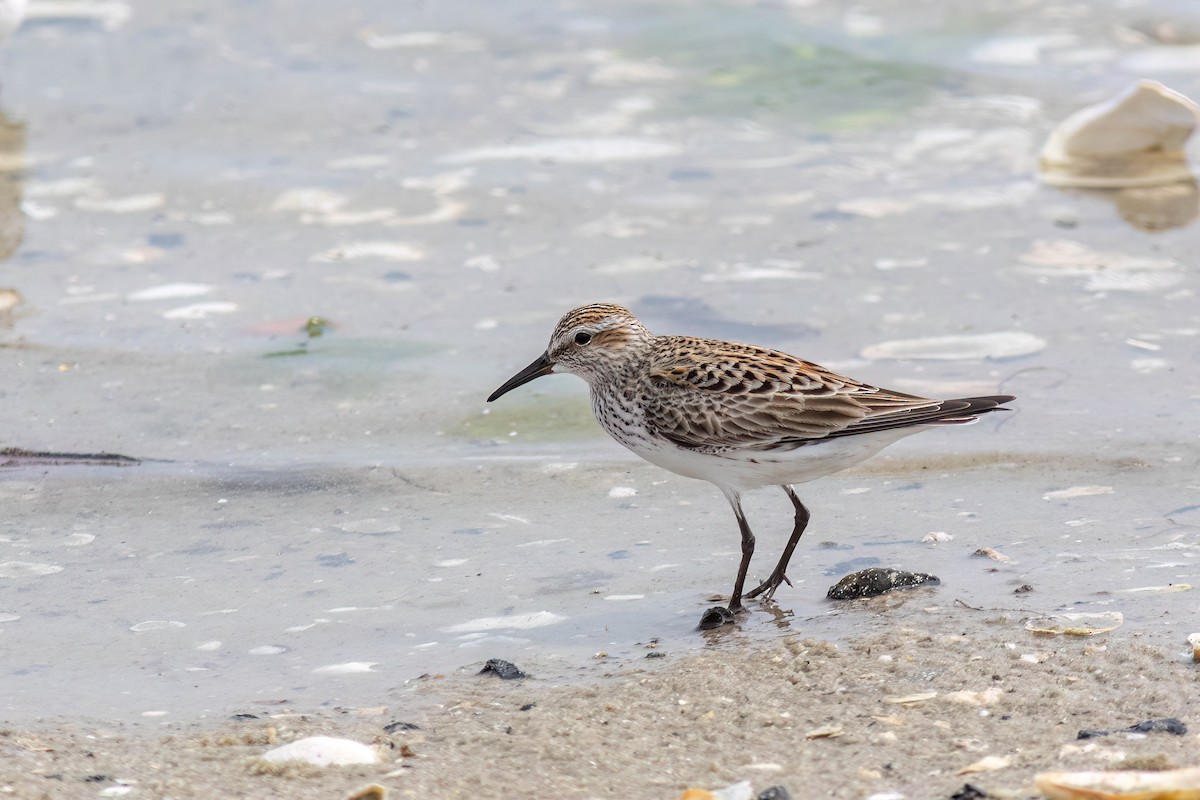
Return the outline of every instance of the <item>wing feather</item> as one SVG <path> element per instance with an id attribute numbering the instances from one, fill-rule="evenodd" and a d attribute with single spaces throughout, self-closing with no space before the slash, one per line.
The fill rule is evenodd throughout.
<path id="1" fill-rule="evenodd" d="M 683 447 L 709 450 L 790 448 L 830 437 L 933 421 L 969 407 L 943 408 L 943 402 L 868 385 L 784 353 L 747 345 L 684 337 L 659 337 L 651 352 L 646 373 L 650 385 L 642 397 L 647 422 L 656 432 Z"/>

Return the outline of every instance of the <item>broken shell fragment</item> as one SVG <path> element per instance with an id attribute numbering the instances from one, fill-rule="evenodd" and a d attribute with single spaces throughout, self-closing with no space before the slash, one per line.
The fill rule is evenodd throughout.
<path id="1" fill-rule="evenodd" d="M 999 756 L 989 755 L 957 771 L 958 775 L 999 770 L 1009 767 L 1012 759 L 1008 756 Z"/>
<path id="2" fill-rule="evenodd" d="M 844 731 L 842 725 L 832 724 L 828 724 L 809 731 L 805 735 L 805 739 L 811 739 L 836 738 L 843 735 Z"/>
<path id="3" fill-rule="evenodd" d="M 1187 97 L 1155 81 L 1143 80 L 1115 97 L 1072 114 L 1053 131 L 1041 152 L 1040 171 L 1042 180 L 1051 186 L 1068 187 L 1116 188 L 1135 186 L 1149 186 L 1193 179 L 1184 148 L 1200 117 L 1200 108 Z"/>
<path id="4" fill-rule="evenodd" d="M 752 800 L 752 787 L 750 781 L 743 781 L 714 792 L 702 789 L 690 788 L 684 792 L 679 800 Z"/>
<path id="5" fill-rule="evenodd" d="M 269 751 L 261 756 L 260 761 L 270 764 L 300 763 L 320 767 L 337 766 L 355 764 L 374 764 L 379 762 L 379 757 L 375 750 L 362 743 L 347 739 L 319 736 L 314 736 L 297 740 Z"/>
<path id="6" fill-rule="evenodd" d="M 1162 771 L 1127 771 L 1053 772 L 1037 774 L 1034 779 L 1037 788 L 1048 800 L 1200 800 L 1200 767 Z"/>
<path id="7" fill-rule="evenodd" d="M 937 692 L 926 692 L 916 694 L 901 696 L 884 698 L 884 702 L 902 705 L 911 705 L 929 700 L 937 697 Z"/>
<path id="8" fill-rule="evenodd" d="M 1123 624 L 1123 614 L 1119 612 L 1104 612 L 1102 613 L 1069 613 L 1030 620 L 1025 627 L 1029 631 L 1042 634 L 1088 636 L 1111 631 Z"/>

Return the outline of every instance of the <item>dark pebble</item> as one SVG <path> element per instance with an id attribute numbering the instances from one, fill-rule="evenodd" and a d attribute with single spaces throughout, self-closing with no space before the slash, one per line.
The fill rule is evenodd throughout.
<path id="1" fill-rule="evenodd" d="M 407 731 L 420 730 L 419 726 L 405 721 L 395 721 L 383 727 L 384 732 L 390 734 L 402 731 Z"/>
<path id="2" fill-rule="evenodd" d="M 656 658 L 662 658 L 666 656 L 666 653 L 659 651 L 653 651 L 646 654 L 645 658 L 649 659 Z"/>
<path id="3" fill-rule="evenodd" d="M 1148 720 L 1123 729 L 1109 730 L 1090 729 L 1080 730 L 1077 735 L 1077 739 L 1087 739 L 1105 736 L 1119 732 L 1144 733 L 1167 733 L 1181 736 L 1187 734 L 1187 726 L 1182 721 L 1175 718 L 1166 718 L 1162 719 Z"/>
<path id="4" fill-rule="evenodd" d="M 756 800 L 791 800 L 791 796 L 787 789 L 779 785 L 767 788 L 758 795 Z"/>
<path id="5" fill-rule="evenodd" d="M 505 680 L 521 679 L 528 676 L 513 663 L 500 659 L 489 659 L 479 674 L 494 674 Z"/>
<path id="6" fill-rule="evenodd" d="M 1181 720 L 1174 718 L 1165 718 L 1142 722 L 1125 729 L 1127 732 L 1146 733 L 1161 732 L 1181 736 L 1186 735 L 1188 731 L 1187 727 Z"/>
<path id="7" fill-rule="evenodd" d="M 519 710 L 523 712 L 528 711 L 536 707 L 536 703 L 527 703 L 521 706 L 520 706 Z"/>
<path id="8" fill-rule="evenodd" d="M 928 584 L 939 584 L 940 580 L 935 576 L 927 574 L 907 572 L 894 569 L 873 567 L 845 576 L 828 590 L 827 598 L 837 600 L 851 599 L 876 596 L 898 588 L 908 588 Z"/>
<path id="9" fill-rule="evenodd" d="M 700 630 L 708 630 L 716 628 L 726 624 L 732 624 L 735 620 L 734 614 L 724 607 L 720 606 L 715 606 L 705 610 L 697 627 Z"/>
<path id="10" fill-rule="evenodd" d="M 256 720 L 260 718 L 257 715 L 248 713 L 238 713 L 231 716 L 230 720 L 238 722 Z"/>
<path id="11" fill-rule="evenodd" d="M 983 790 L 972 784 L 967 783 L 957 792 L 950 797 L 950 800 L 984 800 L 990 796 Z"/>

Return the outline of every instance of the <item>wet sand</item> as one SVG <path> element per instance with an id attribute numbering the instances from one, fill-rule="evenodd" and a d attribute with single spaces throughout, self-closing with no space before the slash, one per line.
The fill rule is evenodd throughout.
<path id="1" fill-rule="evenodd" d="M 146 459 L 139 467 L 29 465 L 0 468 L 1 783 L 19 797 L 90 797 L 136 779 L 129 796 L 340 795 L 372 779 L 420 797 L 675 797 L 686 786 L 787 785 L 795 796 L 945 798 L 967 781 L 1022 797 L 1037 769 L 1103 766 L 1113 754 L 1195 764 L 1195 736 L 1110 737 L 1073 753 L 1075 731 L 1189 714 L 1198 696 L 1183 640 L 1194 631 L 1200 533 L 1195 425 L 1200 379 L 1195 184 L 1150 191 L 1061 191 L 1037 182 L 1038 149 L 1064 117 L 1145 77 L 1200 97 L 1194 50 L 1200 23 L 1193 0 L 1025 3 L 771 2 L 355 2 L 120 2 L 35 16 L 0 50 L 0 395 L 5 449 L 121 453 Z M 814 517 L 781 602 L 793 618 L 757 612 L 711 643 L 691 630 L 710 594 L 730 589 L 738 536 L 720 493 L 639 462 L 598 432 L 579 381 L 549 377 L 491 408 L 486 394 L 539 353 L 562 311 L 595 300 L 625 302 L 657 332 L 733 339 L 779 348 L 879 385 L 932 396 L 1015 393 L 1015 413 L 961 431 L 922 433 L 866 465 L 801 488 Z M 324 732 L 371 742 L 395 719 L 421 726 L 395 741 L 387 766 L 274 777 L 246 769 L 269 739 Z M 865 606 L 826 604 L 824 588 L 847 572 L 876 564 L 938 574 L 940 587 Z M 1033 616 L 1118 611 L 1125 625 L 1090 639 L 1040 638 L 1022 627 Z M 767 567 L 790 526 L 790 507 L 777 491 L 746 499 Z M 534 677 L 516 685 L 473 674 L 487 657 L 512 659 Z M 1012 759 L 1004 770 L 959 777 L 958 770 L 988 755 Z M 947 693 L 1001 689 L 984 709 L 945 700 Z M 939 697 L 906 708 L 884 698 L 931 691 Z M 841 737 L 807 740 L 808 731 L 841 725 Z M 666 658 L 645 660 L 652 637 Z"/>
<path id="2" fill-rule="evenodd" d="M 1200 672 L 1179 652 L 1143 646 L 1136 635 L 1048 637 L 1026 632 L 1017 614 L 955 607 L 926 615 L 928 626 L 888 628 L 838 646 L 787 632 L 767 642 L 729 630 L 718 632 L 701 654 L 625 659 L 606 665 L 607 676 L 588 686 L 559 686 L 536 677 L 511 682 L 475 673 L 479 665 L 417 680 L 406 703 L 301 715 L 285 706 L 248 709 L 259 718 L 173 725 L 162 730 L 79 721 L 32 724 L 0 731 L 0 785 L 9 797 L 89 797 L 106 788 L 129 784 L 131 797 L 209 798 L 223 796 L 339 797 L 376 782 L 398 797 L 677 798 L 688 786 L 714 789 L 749 779 L 757 792 L 777 784 L 796 797 L 863 798 L 868 797 L 947 798 L 970 782 L 996 797 L 1035 797 L 1031 778 L 1040 771 L 1194 766 L 1197 749 L 1195 709 L 1200 707 Z M 272 745 L 308 735 L 342 736 L 378 746 L 384 761 L 379 765 L 262 771 L 253 761 Z M 1081 729 L 1113 729 L 1168 716 L 1191 725 L 1188 734 L 1113 735 L 1079 741 Z M 859 601 L 858 613 L 888 617 L 892 598 Z M 420 729 L 386 734 L 384 726 L 405 721 Z M 979 762 L 1004 766 L 970 773 Z M 915 589 L 909 604 L 927 600 Z"/>

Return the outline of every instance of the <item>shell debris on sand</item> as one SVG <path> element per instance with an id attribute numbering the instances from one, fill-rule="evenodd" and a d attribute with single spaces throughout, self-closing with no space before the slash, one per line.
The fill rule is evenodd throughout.
<path id="1" fill-rule="evenodd" d="M 1200 117 L 1200 108 L 1189 98 L 1155 81 L 1143 80 L 1117 96 L 1072 114 L 1053 131 L 1041 152 L 1040 175 L 1045 184 L 1061 187 L 1116 188 L 1155 185 L 1195 179 L 1187 160 L 1185 146 Z"/>
<path id="2" fill-rule="evenodd" d="M 1124 623 L 1122 612 L 1103 612 L 1101 613 L 1069 613 L 1029 620 L 1025 626 L 1026 630 L 1040 634 L 1059 635 L 1089 636 L 1112 631 Z"/>
<path id="3" fill-rule="evenodd" d="M 1200 800 L 1200 767 L 1160 771 L 1101 771 L 1079 772 L 1049 772 L 1036 774 L 1034 780 L 1037 790 L 1050 800 Z"/>
<path id="4" fill-rule="evenodd" d="M 985 757 L 957 771 L 958 775 L 982 772 L 995 771 L 1009 767 L 1012 759 L 1008 756 L 985 756 Z"/>
<path id="5" fill-rule="evenodd" d="M 362 743 L 347 739 L 322 736 L 314 736 L 300 739 L 268 751 L 256 760 L 256 764 L 283 766 L 289 764 L 298 764 L 322 767 L 380 763 L 380 758 L 376 750 Z"/>
<path id="6" fill-rule="evenodd" d="M 753 793 L 752 784 L 748 781 L 743 781 L 715 791 L 692 788 L 687 789 L 681 796 L 679 800 L 751 800 Z"/>

